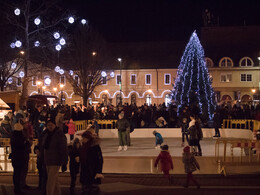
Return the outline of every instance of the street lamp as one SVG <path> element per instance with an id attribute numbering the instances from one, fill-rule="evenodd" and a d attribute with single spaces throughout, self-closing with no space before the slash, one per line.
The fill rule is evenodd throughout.
<path id="1" fill-rule="evenodd" d="M 60 84 L 61 94 L 61 104 L 63 104 L 63 90 L 62 90 L 64 86 L 64 84 Z"/>
<path id="2" fill-rule="evenodd" d="M 122 89 L 122 71 L 121 67 L 122 59 L 120 58 L 118 58 L 118 60 L 120 64 L 120 84 L 119 82 L 120 90 L 120 103 L 118 104 L 122 105 L 122 95 L 121 97 Z"/>
<path id="3" fill-rule="evenodd" d="M 46 86 L 44 86 L 42 87 L 43 91 L 43 94 L 45 94 L 45 92 Z"/>
<path id="4" fill-rule="evenodd" d="M 40 86 L 42 85 L 42 82 L 41 81 L 38 81 L 36 82 L 38 90 L 38 94 L 42 93 L 41 92 L 40 88 L 41 90 Z"/>
<path id="5" fill-rule="evenodd" d="M 54 95 L 56 95 L 57 88 L 55 87 L 53 88 L 54 92 Z"/>

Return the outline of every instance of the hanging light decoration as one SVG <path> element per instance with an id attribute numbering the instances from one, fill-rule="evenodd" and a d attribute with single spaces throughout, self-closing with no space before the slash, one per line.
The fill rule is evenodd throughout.
<path id="1" fill-rule="evenodd" d="M 59 72 L 60 71 L 60 67 L 58 66 L 55 67 L 55 72 Z"/>
<path id="2" fill-rule="evenodd" d="M 59 51 L 61 50 L 61 45 L 59 44 L 58 43 L 55 47 L 56 50 Z"/>
<path id="3" fill-rule="evenodd" d="M 22 46 L 22 42 L 18 40 L 15 42 L 15 46 L 19 48 L 20 47 Z"/>
<path id="4" fill-rule="evenodd" d="M 20 10 L 21 9 L 17 8 L 14 10 L 14 14 L 18 16 L 19 14 L 20 16 Z"/>
<path id="5" fill-rule="evenodd" d="M 62 69 L 60 69 L 59 72 L 61 75 L 64 74 L 64 70 Z"/>
<path id="6" fill-rule="evenodd" d="M 112 78 L 115 76 L 114 72 L 111 72 L 110 75 Z"/>
<path id="7" fill-rule="evenodd" d="M 69 73 L 71 76 L 74 74 L 73 70 L 70 70 Z"/>
<path id="8" fill-rule="evenodd" d="M 61 38 L 59 42 L 60 42 L 60 45 L 65 45 L 66 43 L 65 39 L 63 38 Z"/>
<path id="9" fill-rule="evenodd" d="M 51 84 L 51 80 L 48 76 L 47 79 L 46 77 L 44 81 L 45 85 L 50 85 Z"/>
<path id="10" fill-rule="evenodd" d="M 13 81 L 13 78 L 11 77 L 9 79 L 8 77 L 8 82 L 10 85 Z"/>
<path id="11" fill-rule="evenodd" d="M 105 71 L 102 71 L 101 74 L 102 77 L 106 77 L 107 75 Z"/>
<path id="12" fill-rule="evenodd" d="M 72 16 L 70 18 L 69 16 L 68 22 L 71 24 L 73 24 L 75 20 Z"/>
<path id="13" fill-rule="evenodd" d="M 83 25 L 87 24 L 88 23 L 86 19 L 82 19 L 81 22 Z"/>
<path id="14" fill-rule="evenodd" d="M 60 37 L 60 33 L 59 32 L 55 32 L 53 35 L 55 39 L 59 39 Z"/>
<path id="15" fill-rule="evenodd" d="M 19 77 L 23 78 L 25 74 L 24 73 L 22 70 L 19 74 Z"/>
<path id="16" fill-rule="evenodd" d="M 40 42 L 39 41 L 35 41 L 34 44 L 35 47 L 39 47 L 40 46 Z"/>
<path id="17" fill-rule="evenodd" d="M 18 66 L 17 65 L 14 61 L 11 65 L 11 68 L 14 69 Z"/>
<path id="18" fill-rule="evenodd" d="M 10 46 L 11 48 L 15 48 L 15 43 L 11 43 Z"/>
<path id="19" fill-rule="evenodd" d="M 36 17 L 34 21 L 35 25 L 39 25 L 41 22 L 40 18 L 37 17 L 37 19 Z"/>

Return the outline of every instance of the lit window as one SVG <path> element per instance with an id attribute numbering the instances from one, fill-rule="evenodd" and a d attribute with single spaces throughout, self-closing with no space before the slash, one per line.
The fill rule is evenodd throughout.
<path id="1" fill-rule="evenodd" d="M 146 74 L 145 81 L 146 86 L 147 85 L 151 85 L 151 74 Z"/>
<path id="2" fill-rule="evenodd" d="M 219 63 L 219 67 L 233 67 L 233 63 L 232 59 L 228 57 L 225 57 L 221 59 Z"/>
<path id="3" fill-rule="evenodd" d="M 146 97 L 146 104 L 149 106 L 152 104 L 151 95 L 148 94 Z"/>
<path id="4" fill-rule="evenodd" d="M 243 57 L 240 61 L 239 63 L 240 67 L 252 67 L 254 64 L 252 59 L 248 57 Z"/>
<path id="5" fill-rule="evenodd" d="M 166 85 L 170 85 L 171 83 L 171 75 L 169 74 L 164 74 L 164 84 Z"/>
<path id="6" fill-rule="evenodd" d="M 232 74 L 228 73 L 226 74 L 221 74 L 220 78 L 221 82 L 232 82 Z"/>
<path id="7" fill-rule="evenodd" d="M 131 74 L 131 85 L 136 85 L 136 74 Z"/>

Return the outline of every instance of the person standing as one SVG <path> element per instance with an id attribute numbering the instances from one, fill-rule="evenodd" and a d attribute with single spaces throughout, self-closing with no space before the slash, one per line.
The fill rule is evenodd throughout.
<path id="1" fill-rule="evenodd" d="M 119 146 L 118 151 L 121 151 L 123 148 L 126 152 L 127 148 L 126 133 L 127 128 L 130 128 L 130 126 L 127 120 L 127 119 L 124 118 L 124 114 L 122 111 L 118 116 L 118 121 L 117 119 L 116 127 L 118 130 Z"/>
<path id="2" fill-rule="evenodd" d="M 184 164 L 184 169 L 186 174 L 187 172 L 186 184 L 183 186 L 188 189 L 190 180 L 192 180 L 199 190 L 200 186 L 199 183 L 195 180 L 192 173 L 198 169 L 200 170 L 200 167 L 197 161 L 194 156 L 190 151 L 190 147 L 188 146 L 186 146 L 183 150 L 183 155 L 182 160 Z"/>
<path id="3" fill-rule="evenodd" d="M 182 142 L 181 146 L 184 147 L 184 139 L 186 136 L 186 140 L 189 144 L 188 134 L 189 120 L 190 122 L 189 117 L 189 115 L 186 108 L 184 108 L 182 113 L 181 114 L 179 118 L 179 125 L 181 128 L 182 138 Z"/>
<path id="4" fill-rule="evenodd" d="M 66 168 L 68 160 L 68 156 L 67 143 L 66 138 L 62 131 L 56 126 L 55 121 L 51 120 L 47 120 L 47 126 L 46 133 L 43 137 L 44 157 L 44 162 L 46 166 L 47 174 L 46 194 L 49 195 L 61 195 L 61 190 L 59 186 L 58 179 L 58 175 L 60 167 L 62 166 L 62 172 L 66 171 Z"/>
<path id="5" fill-rule="evenodd" d="M 70 141 L 71 143 L 74 138 L 74 134 L 76 133 L 76 127 L 72 118 L 70 118 L 68 123 L 64 124 L 68 127 L 68 133 L 70 136 Z"/>
<path id="6" fill-rule="evenodd" d="M 221 121 L 220 117 L 219 112 L 215 111 L 214 114 L 214 119 L 213 117 L 215 131 L 215 135 L 212 137 L 220 137 L 220 133 L 219 128 L 221 126 L 221 122 L 220 119 Z"/>
<path id="7" fill-rule="evenodd" d="M 14 190 L 15 194 L 23 193 L 22 192 L 22 188 L 25 186 L 22 186 L 22 178 L 24 178 L 23 173 L 24 175 L 24 169 L 26 166 L 26 161 L 28 149 L 28 144 L 29 144 L 26 140 L 23 134 L 23 122 L 21 118 L 20 118 L 16 124 L 15 122 L 14 129 L 14 130 L 11 137 L 11 148 L 12 152 L 10 156 L 12 162 L 13 170 L 13 178 Z"/>
<path id="8" fill-rule="evenodd" d="M 193 152 L 195 154 L 196 154 L 198 145 L 198 129 L 197 129 L 195 124 L 196 124 L 195 116 L 192 114 L 191 113 L 190 118 L 191 122 L 190 120 L 189 124 L 188 132 L 189 136 L 189 146 L 192 146 Z"/>
<path id="9" fill-rule="evenodd" d="M 101 184 L 101 179 L 105 177 L 102 175 L 103 163 L 103 157 L 101 149 L 99 143 L 99 139 L 98 137 L 93 135 L 90 131 L 87 131 L 82 134 L 82 146 L 80 150 L 80 167 L 81 165 L 80 174 L 80 181 L 82 185 L 82 190 L 83 190 L 82 194 L 89 194 L 94 195 L 99 194 L 99 189 L 98 185 Z"/>

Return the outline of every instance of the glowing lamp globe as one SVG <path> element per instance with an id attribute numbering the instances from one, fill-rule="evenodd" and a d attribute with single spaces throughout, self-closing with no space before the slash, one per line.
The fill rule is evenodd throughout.
<path id="1" fill-rule="evenodd" d="M 59 44 L 58 43 L 55 47 L 56 50 L 59 51 L 61 50 L 61 45 Z"/>
<path id="2" fill-rule="evenodd" d="M 60 45 L 65 45 L 66 43 L 65 39 L 63 38 L 61 38 L 59 42 L 60 42 Z"/>
<path id="3" fill-rule="evenodd" d="M 60 67 L 58 66 L 55 67 L 55 72 L 59 72 L 60 71 Z"/>
<path id="4" fill-rule="evenodd" d="M 56 32 L 53 34 L 53 35 L 55 39 L 59 39 L 60 37 L 60 33 Z"/>
<path id="5" fill-rule="evenodd" d="M 24 76 L 24 72 L 22 70 L 19 74 L 19 77 L 23 78 Z"/>
<path id="6" fill-rule="evenodd" d="M 70 69 L 69 73 L 71 76 L 75 73 L 71 70 Z"/>
<path id="7" fill-rule="evenodd" d="M 8 78 L 8 83 L 11 84 L 13 82 L 13 78 Z"/>
<path id="8" fill-rule="evenodd" d="M 87 20 L 86 19 L 82 19 L 81 22 L 83 25 L 87 24 Z"/>
<path id="9" fill-rule="evenodd" d="M 34 23 L 36 24 L 34 25 L 39 25 L 41 22 L 40 18 L 35 18 Z"/>
<path id="10" fill-rule="evenodd" d="M 10 46 L 11 48 L 15 48 L 15 43 L 11 43 Z"/>
<path id="11" fill-rule="evenodd" d="M 20 47 L 22 46 L 22 42 L 18 40 L 15 42 L 15 46 L 19 48 Z"/>
<path id="12" fill-rule="evenodd" d="M 18 16 L 19 14 L 20 16 L 20 9 L 16 8 L 14 11 L 14 14 Z"/>
<path id="13" fill-rule="evenodd" d="M 14 69 L 18 66 L 17 65 L 14 61 L 11 65 L 11 68 Z"/>
<path id="14" fill-rule="evenodd" d="M 68 22 L 71 24 L 75 23 L 73 22 L 75 21 L 73 17 L 69 17 Z"/>
<path id="15" fill-rule="evenodd" d="M 102 71 L 101 74 L 102 77 L 106 77 L 107 75 L 105 71 Z"/>
<path id="16" fill-rule="evenodd" d="M 44 81 L 45 85 L 50 85 L 51 83 L 51 79 L 47 77 L 47 79 L 46 77 Z"/>
<path id="17" fill-rule="evenodd" d="M 115 76 L 114 72 L 111 72 L 110 75 L 112 78 Z"/>

